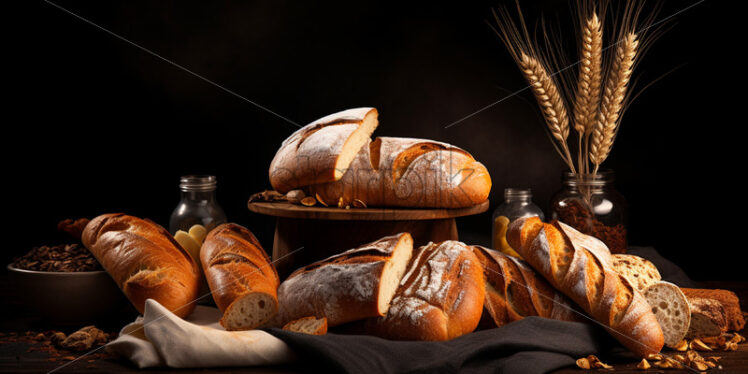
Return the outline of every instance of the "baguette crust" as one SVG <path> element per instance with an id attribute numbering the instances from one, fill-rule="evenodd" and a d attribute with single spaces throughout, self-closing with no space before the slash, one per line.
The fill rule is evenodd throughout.
<path id="1" fill-rule="evenodd" d="M 150 298 L 155 300 L 178 316 L 184 317 L 190 314 L 194 308 L 199 288 L 200 274 L 198 266 L 187 251 L 183 249 L 165 229 L 151 221 L 123 214 L 105 214 L 95 218 L 87 224 L 82 234 L 82 242 L 94 255 L 140 313 L 144 313 L 145 301 Z"/>
<path id="2" fill-rule="evenodd" d="M 374 108 L 365 107 L 346 110 L 326 116 L 314 121 L 293 133 L 282 144 L 271 163 L 269 173 L 271 184 L 275 190 L 284 193 L 294 189 L 318 183 L 332 182 L 340 179 L 350 160 L 346 163 L 347 156 L 351 151 L 353 155 L 360 150 L 356 145 L 361 142 L 366 143 L 377 124 L 378 111 Z"/>
<path id="3" fill-rule="evenodd" d="M 385 237 L 376 241 L 311 264 L 295 271 L 279 286 L 278 293 L 280 310 L 274 324 L 282 326 L 293 320 L 309 316 L 320 318 L 325 317 L 330 327 L 357 320 L 373 317 L 382 316 L 386 313 L 395 289 L 388 293 L 387 288 L 398 283 L 412 253 L 412 237 L 407 233 L 401 233 L 396 235 Z"/>
<path id="4" fill-rule="evenodd" d="M 589 314 L 593 318 L 605 326 L 612 335 L 631 351 L 642 357 L 659 352 L 664 344 L 663 332 L 645 299 L 628 280 L 613 270 L 610 253 L 603 243 L 595 238 L 582 234 L 565 224 L 555 221 L 551 224 L 543 224 L 538 217 L 520 218 L 511 223 L 507 237 L 510 245 L 555 288 L 566 295 Z"/>
<path id="5" fill-rule="evenodd" d="M 487 199 L 491 186 L 490 176 L 484 165 L 474 159 L 468 152 L 449 144 L 422 139 L 408 138 L 379 137 L 360 150 L 341 180 L 334 182 L 310 186 L 311 194 L 317 194 L 328 205 L 350 205 L 356 200 L 370 206 L 456 208 L 467 207 L 479 204 Z"/>
<path id="6" fill-rule="evenodd" d="M 419 248 L 415 254 L 407 272 L 403 278 L 386 316 L 365 321 L 364 330 L 369 334 L 395 340 L 417 340 L 442 341 L 455 338 L 474 331 L 480 320 L 485 293 L 482 267 L 470 248 L 459 241 L 446 241 L 436 244 L 430 243 Z"/>
<path id="7" fill-rule="evenodd" d="M 524 261 L 491 249 L 475 245 L 472 250 L 483 266 L 486 289 L 486 299 L 484 303 L 484 307 L 491 317 L 496 327 L 500 327 L 508 323 L 516 321 L 528 316 L 535 316 L 566 321 L 583 322 L 587 320 L 574 310 L 575 306 L 567 297 L 554 289 L 528 265 Z"/>
<path id="8" fill-rule="evenodd" d="M 228 330 L 245 329 L 251 329 L 266 323 L 277 311 L 277 289 L 280 283 L 278 275 L 267 254 L 256 238 L 247 228 L 231 223 L 226 223 L 218 226 L 208 234 L 201 248 L 200 255 L 203 268 L 214 299 L 218 308 L 225 314 L 219 323 Z M 247 296 L 259 304 L 256 308 L 257 312 L 253 314 L 249 325 L 238 326 L 235 322 L 240 311 L 232 309 L 244 306 L 239 300 Z"/>

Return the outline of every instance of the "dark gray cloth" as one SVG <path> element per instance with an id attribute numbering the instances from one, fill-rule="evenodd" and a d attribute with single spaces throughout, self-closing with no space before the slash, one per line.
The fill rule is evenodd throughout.
<path id="1" fill-rule="evenodd" d="M 278 329 L 266 329 L 269 333 L 285 341 L 300 358 L 299 370 L 356 373 L 545 373 L 574 364 L 576 359 L 593 354 L 612 360 L 623 357 L 630 360 L 632 356 L 597 323 L 586 323 L 565 322 L 536 317 L 529 317 L 498 328 L 479 331 L 445 342 L 392 341 L 370 336 L 330 334 L 315 336 L 290 332 Z M 663 274 L 663 278 L 680 286 L 690 286 L 693 282 L 674 264 L 660 256 L 652 247 L 636 247 L 629 251 L 653 262 Z"/>

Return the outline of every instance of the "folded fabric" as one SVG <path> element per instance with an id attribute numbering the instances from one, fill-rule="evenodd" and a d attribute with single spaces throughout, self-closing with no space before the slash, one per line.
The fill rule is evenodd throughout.
<path id="1" fill-rule="evenodd" d="M 261 330 L 239 331 L 225 331 L 218 323 L 222 313 L 217 309 L 204 306 L 197 306 L 194 312 L 185 320 L 179 318 L 153 299 L 146 300 L 144 315 L 122 329 L 118 338 L 106 346 L 108 350 L 128 359 L 140 368 L 163 366 L 178 368 L 201 368 L 210 367 L 275 365 L 292 363 L 297 358 L 285 342 Z"/>

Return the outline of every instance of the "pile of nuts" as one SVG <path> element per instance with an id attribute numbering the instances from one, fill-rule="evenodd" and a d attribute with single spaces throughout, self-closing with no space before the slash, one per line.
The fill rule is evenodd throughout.
<path id="1" fill-rule="evenodd" d="M 102 267 L 88 249 L 81 245 L 77 244 L 66 244 L 68 245 L 46 246 L 36 247 L 26 254 L 14 260 L 13 266 L 19 269 L 53 272 L 77 272 L 102 270 Z"/>
<path id="2" fill-rule="evenodd" d="M 27 353 L 36 351 L 45 352 L 49 355 L 48 361 L 52 362 L 61 361 L 71 361 L 76 359 L 76 353 L 83 353 L 92 349 L 102 346 L 117 335 L 115 334 L 108 334 L 99 329 L 94 326 L 86 326 L 68 335 L 59 331 L 34 332 L 30 331 L 23 333 L 0 333 L 0 344 L 13 343 L 23 343 L 32 345 L 26 351 Z M 103 349 L 101 349 L 86 355 L 86 360 L 90 363 L 100 359 L 110 357 Z"/>
<path id="3" fill-rule="evenodd" d="M 315 196 L 307 196 L 303 190 L 298 189 L 296 190 L 292 190 L 285 194 L 285 195 L 273 190 L 266 190 L 262 192 L 253 194 L 250 198 L 248 202 L 262 201 L 269 202 L 286 201 L 292 204 L 299 204 L 310 207 L 319 204 L 325 207 L 329 207 L 319 195 L 320 194 L 315 194 Z M 355 208 L 367 208 L 367 206 L 361 199 L 354 199 L 351 203 L 346 203 L 342 196 L 340 197 L 338 202 L 337 207 L 346 209 Z"/>

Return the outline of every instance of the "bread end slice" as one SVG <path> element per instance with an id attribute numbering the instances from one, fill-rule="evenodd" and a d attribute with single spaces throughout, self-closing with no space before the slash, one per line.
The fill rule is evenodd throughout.
<path id="1" fill-rule="evenodd" d="M 382 272 L 378 293 L 378 309 L 381 316 L 385 315 L 405 273 L 413 251 L 413 240 L 411 234 L 401 235 L 393 250 L 391 259 L 386 263 Z"/>
<path id="2" fill-rule="evenodd" d="M 229 305 L 219 323 L 228 331 L 244 330 L 249 330 L 263 325 L 274 317 L 277 312 L 278 306 L 276 300 L 273 296 L 263 292 L 252 292 L 237 298 L 234 302 Z"/>
<path id="3" fill-rule="evenodd" d="M 643 293 L 661 327 L 664 337 L 665 346 L 674 347 L 683 340 L 687 333 L 690 325 L 691 319 L 690 306 L 688 300 L 679 287 L 671 283 L 662 281 L 646 288 Z"/>
<path id="4" fill-rule="evenodd" d="M 691 318 L 690 326 L 686 337 L 692 338 L 715 336 L 719 336 L 728 329 L 726 315 L 725 311 L 721 303 L 715 300 L 695 297 L 693 298 L 688 298 L 690 304 Z"/>

